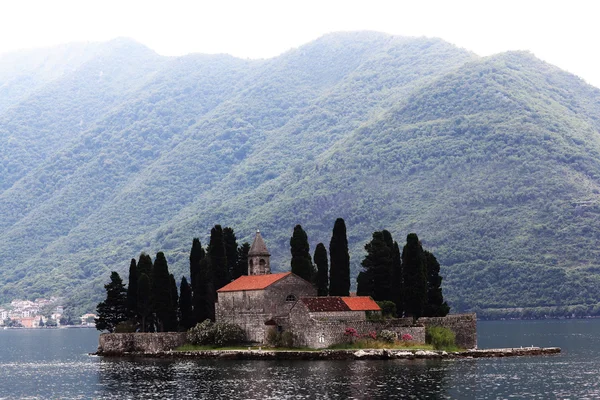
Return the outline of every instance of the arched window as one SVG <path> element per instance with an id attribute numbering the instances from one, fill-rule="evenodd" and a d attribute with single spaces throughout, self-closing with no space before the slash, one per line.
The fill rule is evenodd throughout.
<path id="1" fill-rule="evenodd" d="M 296 300 L 296 296 L 292 294 L 291 294 L 286 297 L 286 302 L 295 302 Z"/>
<path id="2" fill-rule="evenodd" d="M 259 262 L 259 265 L 262 266 L 260 267 L 265 266 L 266 262 L 265 260 L 261 258 Z"/>

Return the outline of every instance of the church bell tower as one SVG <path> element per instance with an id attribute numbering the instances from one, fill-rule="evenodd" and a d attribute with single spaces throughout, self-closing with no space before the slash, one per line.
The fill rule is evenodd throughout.
<path id="1" fill-rule="evenodd" d="M 248 275 L 260 275 L 271 274 L 270 263 L 270 255 L 268 251 L 265 243 L 261 235 L 259 230 L 257 230 L 254 240 L 248 253 Z"/>

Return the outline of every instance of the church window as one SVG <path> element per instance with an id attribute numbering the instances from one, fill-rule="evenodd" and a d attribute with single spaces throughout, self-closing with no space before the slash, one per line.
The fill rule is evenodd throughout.
<path id="1" fill-rule="evenodd" d="M 265 260 L 261 258 L 259 262 L 259 263 L 261 267 L 264 266 L 265 266 L 266 262 Z"/>
<path id="2" fill-rule="evenodd" d="M 292 294 L 291 294 L 286 297 L 286 302 L 295 302 L 296 300 L 296 296 Z"/>

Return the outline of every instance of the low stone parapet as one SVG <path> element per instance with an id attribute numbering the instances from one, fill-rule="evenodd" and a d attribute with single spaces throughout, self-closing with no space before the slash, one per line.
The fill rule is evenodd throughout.
<path id="1" fill-rule="evenodd" d="M 186 343 L 186 333 L 178 332 L 164 332 L 160 333 L 109 333 L 101 334 L 99 338 L 99 345 L 97 354 L 102 355 L 122 355 L 126 353 L 157 353 L 172 350 Z"/>

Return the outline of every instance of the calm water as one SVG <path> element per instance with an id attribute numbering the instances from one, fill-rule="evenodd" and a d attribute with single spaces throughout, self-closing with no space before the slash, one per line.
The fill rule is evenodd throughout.
<path id="1" fill-rule="evenodd" d="M 473 398 L 600 399 L 600 320 L 572 320 L 568 321 L 521 321 L 479 322 L 479 347 L 560 346 L 564 352 L 557 356 L 449 361 L 363 361 L 345 362 L 215 361 L 208 360 L 175 362 L 152 360 L 103 359 L 86 355 L 97 347 L 98 332 L 86 329 L 42 330 L 0 330 L 0 399 L 27 398 L 122 398 L 293 399 L 375 399 L 400 398 L 465 399 Z"/>

